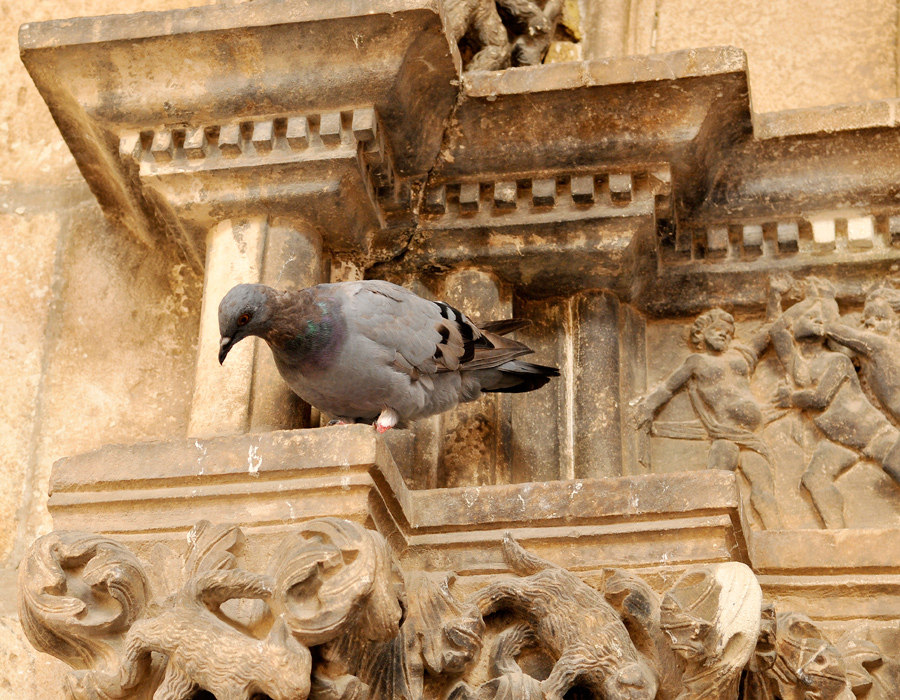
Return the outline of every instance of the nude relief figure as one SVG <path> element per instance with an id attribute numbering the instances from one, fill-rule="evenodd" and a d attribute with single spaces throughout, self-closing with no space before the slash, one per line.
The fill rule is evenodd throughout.
<path id="1" fill-rule="evenodd" d="M 769 325 L 780 312 L 781 294 L 788 289 L 789 280 L 771 281 L 766 324 L 746 343 L 734 341 L 735 324 L 732 315 L 720 309 L 713 309 L 696 318 L 691 331 L 691 340 L 697 349 L 657 388 L 636 404 L 636 417 L 639 428 L 649 429 L 657 411 L 684 387 L 687 391 L 693 408 L 712 443 L 709 451 L 707 469 L 741 470 L 749 483 L 751 490 L 750 500 L 766 529 L 780 528 L 780 519 L 775 500 L 770 451 L 758 432 L 763 423 L 762 411 L 750 388 L 750 378 L 762 354 L 770 344 Z M 692 435 L 674 435 L 670 437 L 697 437 Z"/>
<path id="2" fill-rule="evenodd" d="M 828 337 L 853 351 L 860 357 L 863 371 L 869 387 L 883 410 L 895 423 L 900 423 L 900 330 L 898 326 L 899 318 L 893 306 L 900 305 L 900 290 L 889 288 L 881 288 L 873 291 L 867 296 L 861 320 L 862 328 L 854 328 L 839 321 L 826 323 L 826 333 Z"/>
<path id="3" fill-rule="evenodd" d="M 785 368 L 792 387 L 786 387 L 780 398 L 783 406 L 793 406 L 807 413 L 822 436 L 807 464 L 800 483 L 808 492 L 826 528 L 844 528 L 843 499 L 834 482 L 837 477 L 864 456 L 877 462 L 891 477 L 900 483 L 900 431 L 868 399 L 864 393 L 852 362 L 846 354 L 828 349 L 826 342 L 829 335 L 839 336 L 867 352 L 870 360 L 878 355 L 884 368 L 883 356 L 869 335 L 853 338 L 849 328 L 840 324 L 834 288 L 827 282 L 810 277 L 807 283 L 806 298 L 786 311 L 772 326 L 770 332 L 774 348 Z M 889 392 L 883 391 L 886 399 L 890 399 Z"/>

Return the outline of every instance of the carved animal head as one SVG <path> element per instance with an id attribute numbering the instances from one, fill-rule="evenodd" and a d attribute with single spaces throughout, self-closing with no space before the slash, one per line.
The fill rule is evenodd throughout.
<path id="1" fill-rule="evenodd" d="M 777 616 L 777 639 L 776 643 L 777 659 L 772 671 L 777 681 L 781 695 L 786 700 L 852 700 L 856 697 L 851 688 L 843 659 L 839 651 L 825 639 L 821 631 L 804 615 L 796 613 L 782 613 Z"/>
<path id="2" fill-rule="evenodd" d="M 109 539 L 88 533 L 57 531 L 40 538 L 33 543 L 20 568 L 18 588 L 18 605 L 20 618 L 27 637 L 36 648 L 63 660 L 77 669 L 90 669 L 102 661 L 111 661 L 115 655 L 115 648 L 135 620 L 143 613 L 149 594 L 145 572 L 136 557 L 124 546 Z"/>
<path id="3" fill-rule="evenodd" d="M 372 641 L 386 641 L 397 635 L 402 612 L 395 587 L 396 583 L 386 543 L 380 535 L 351 522 L 330 517 L 307 522 L 298 533 L 284 542 L 272 560 L 270 572 L 275 582 L 271 605 L 274 612 L 282 615 L 295 637 L 306 646 L 323 644 L 336 638 L 353 626 L 363 637 Z"/>
<path id="4" fill-rule="evenodd" d="M 460 674 L 477 656 L 481 648 L 485 625 L 476 605 L 459 603 L 449 592 L 451 577 L 443 575 L 436 582 L 431 575 L 424 572 L 411 572 L 407 577 L 407 591 L 410 615 L 409 619 L 417 623 L 416 634 L 421 644 L 423 662 L 430 674 Z"/>

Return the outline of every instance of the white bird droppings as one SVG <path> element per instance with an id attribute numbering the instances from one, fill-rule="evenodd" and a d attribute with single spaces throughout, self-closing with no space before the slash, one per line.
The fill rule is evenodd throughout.
<path id="1" fill-rule="evenodd" d="M 195 440 L 195 446 L 200 453 L 197 460 L 198 464 L 198 476 L 202 476 L 204 473 L 204 465 L 203 461 L 207 454 L 207 450 L 206 446 L 201 444 L 199 440 Z"/>
<path id="2" fill-rule="evenodd" d="M 259 449 L 255 446 L 249 446 L 248 463 L 248 473 L 254 476 L 258 476 L 260 467 L 262 463 L 262 458 L 257 454 Z"/>

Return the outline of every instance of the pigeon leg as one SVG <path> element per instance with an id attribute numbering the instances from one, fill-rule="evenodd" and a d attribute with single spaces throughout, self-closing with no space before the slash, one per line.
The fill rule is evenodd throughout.
<path id="1" fill-rule="evenodd" d="M 381 413 L 375 423 L 376 430 L 380 433 L 383 433 L 395 426 L 399 420 L 399 416 L 396 411 L 390 408 L 385 408 Z"/>

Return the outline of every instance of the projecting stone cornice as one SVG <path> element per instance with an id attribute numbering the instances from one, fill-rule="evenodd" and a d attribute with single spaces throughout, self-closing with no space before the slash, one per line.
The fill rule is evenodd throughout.
<path id="1" fill-rule="evenodd" d="M 252 3 L 23 25 L 20 35 L 22 57 L 107 216 L 151 246 L 173 239 L 197 268 L 204 266 L 207 233 L 224 219 L 269 217 L 317 228 L 326 251 L 381 276 L 399 279 L 428 265 L 442 271 L 460 263 L 460 254 L 533 296 L 568 294 L 587 288 L 607 288 L 652 314 L 662 307 L 688 314 L 715 303 L 758 307 L 764 298 L 763 270 L 812 271 L 843 265 L 838 297 L 859 300 L 868 274 L 887 272 L 900 256 L 900 189 L 900 142 L 896 100 L 756 115 L 752 114 L 745 54 L 736 48 L 714 48 L 462 74 L 458 52 L 449 40 L 437 0 L 311 3 L 282 0 L 256 0 Z M 673 302 L 668 291 L 673 281 L 693 292 Z M 710 284 L 715 275 L 727 276 L 728 284 Z"/>

